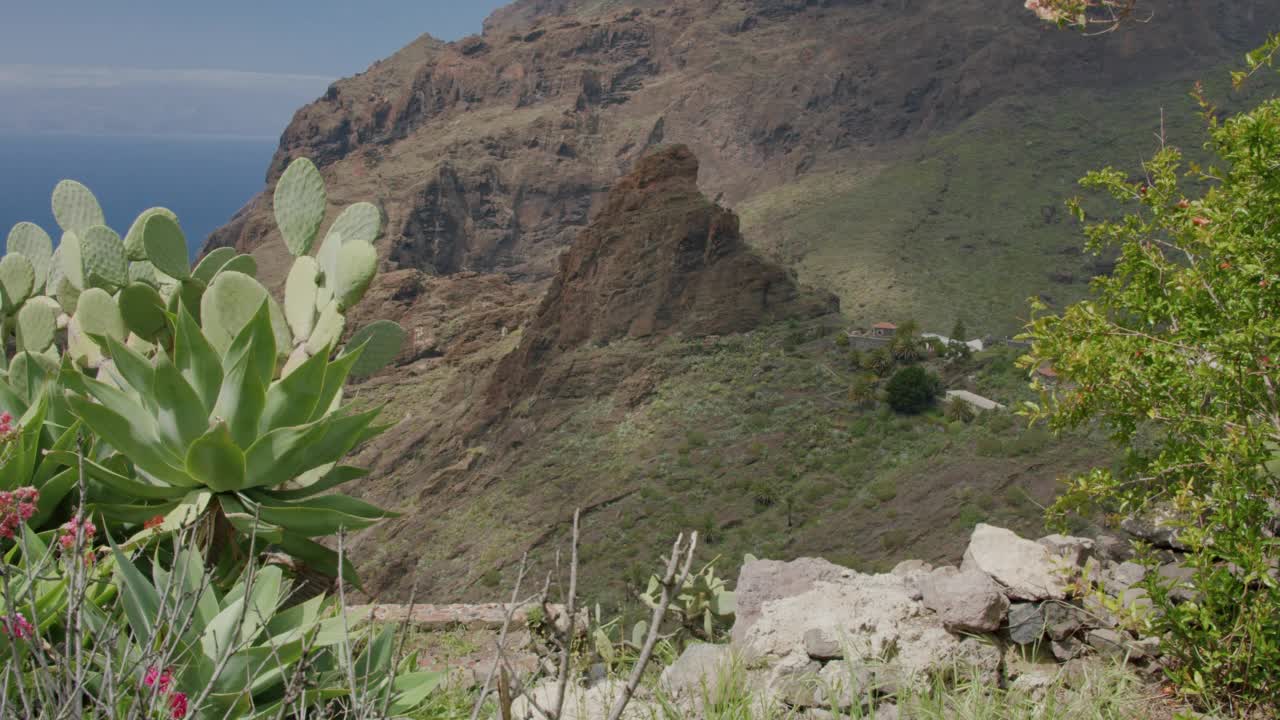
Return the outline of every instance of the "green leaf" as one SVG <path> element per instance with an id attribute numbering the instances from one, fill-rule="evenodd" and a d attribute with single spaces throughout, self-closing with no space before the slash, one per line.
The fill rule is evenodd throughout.
<path id="1" fill-rule="evenodd" d="M 304 487 L 285 490 L 268 490 L 260 489 L 252 491 L 256 496 L 260 495 L 265 498 L 269 498 L 271 502 L 297 500 L 307 498 L 337 487 L 353 480 L 365 477 L 370 473 L 367 469 L 350 466 L 336 466 L 317 481 Z"/>
<path id="2" fill-rule="evenodd" d="M 353 531 L 368 527 L 383 519 L 395 515 L 367 503 L 342 495 L 323 495 L 289 503 L 275 504 L 259 503 L 259 516 L 270 523 L 286 528 L 288 532 L 310 537 L 333 535 L 343 528 Z"/>
<path id="3" fill-rule="evenodd" d="M 144 356 L 113 338 L 108 338 L 108 350 L 115 368 L 128 385 L 132 387 L 144 401 L 152 398 L 152 389 L 154 385 L 155 373 L 153 366 Z"/>
<path id="4" fill-rule="evenodd" d="M 379 237 L 382 219 L 380 210 L 370 202 L 359 202 L 346 207 L 330 227 L 328 233 L 338 233 L 343 242 L 363 242 L 372 244 Z"/>
<path id="5" fill-rule="evenodd" d="M 209 430 L 209 419 L 200 398 L 162 350 L 157 357 L 153 393 L 157 408 L 157 424 L 158 436 L 172 447 L 181 456 L 185 456 L 188 446 Z"/>
<path id="6" fill-rule="evenodd" d="M 253 539 L 257 546 L 261 547 L 266 544 L 280 542 L 284 530 L 279 526 L 264 521 L 259 517 L 255 515 L 256 506 L 246 506 L 241 499 L 230 494 L 219 495 L 219 501 L 227 520 L 247 539 Z"/>
<path id="7" fill-rule="evenodd" d="M 354 333 L 346 345 L 348 349 L 363 349 L 359 361 L 351 368 L 351 374 L 356 377 L 366 377 L 384 368 L 399 355 L 407 336 L 403 328 L 396 322 L 385 320 L 379 320 L 362 327 Z"/>
<path id="8" fill-rule="evenodd" d="M 266 395 L 266 402 L 259 426 L 259 432 L 264 433 L 277 428 L 308 423 L 324 388 L 324 381 L 328 363 L 325 355 L 321 354 L 309 358 L 288 375 L 272 384 Z"/>
<path id="9" fill-rule="evenodd" d="M 154 433 L 155 423 L 140 407 L 127 418 L 104 405 L 91 402 L 81 397 L 72 395 L 67 398 L 72 409 L 91 430 L 128 458 L 139 468 L 163 482 L 182 487 L 195 487 L 195 482 L 179 467 L 180 461 L 166 450 Z M 140 424 L 131 420 L 144 420 Z M 106 395 L 107 390 L 98 390 Z"/>
<path id="10" fill-rule="evenodd" d="M 223 368 L 227 368 L 239 363 L 242 357 L 248 357 L 249 369 L 253 371 L 262 387 L 266 388 L 271 382 L 276 368 L 276 357 L 275 336 L 271 327 L 270 313 L 267 303 L 263 302 L 252 318 L 232 341 L 224 354 Z"/>
<path id="11" fill-rule="evenodd" d="M 121 599 L 129 625 L 140 644 L 145 647 L 150 643 L 160 611 L 160 598 L 155 589 L 145 577 L 120 550 L 108 534 L 108 539 L 115 559 L 116 571 L 121 592 Z"/>
<path id="12" fill-rule="evenodd" d="M 238 490 L 243 487 L 245 479 L 245 459 L 243 451 L 236 445 L 225 422 L 219 422 L 206 433 L 195 440 L 188 450 L 186 458 L 186 467 L 188 474 L 216 492 L 225 492 Z"/>
<path id="13" fill-rule="evenodd" d="M 216 407 L 223 380 L 223 368 L 216 352 L 204 336 L 195 320 L 184 306 L 179 309 L 175 339 L 174 362 L 182 375 L 200 398 L 207 413 L 212 413 Z"/>
<path id="14" fill-rule="evenodd" d="M 343 387 L 352 368 L 362 355 L 362 350 L 358 349 L 353 353 L 346 353 L 327 365 L 323 385 L 312 414 L 311 420 L 318 420 L 328 415 Z"/>
<path id="15" fill-rule="evenodd" d="M 226 421 L 229 425 L 232 436 L 239 447 L 246 449 L 257 440 L 259 423 L 265 405 L 266 391 L 258 371 L 254 366 L 254 358 L 251 348 L 247 348 L 230 364 L 221 386 L 212 416 Z M 228 353 L 228 360 L 232 360 L 232 353 Z"/>
<path id="16" fill-rule="evenodd" d="M 238 272 L 245 275 L 256 278 L 257 269 L 257 264 L 255 259 L 252 255 L 244 254 L 240 254 L 230 260 L 222 269 L 224 271 Z"/>
<path id="17" fill-rule="evenodd" d="M 286 532 L 277 545 L 292 557 L 302 560 L 309 567 L 332 577 L 338 577 L 338 554 L 326 547 L 299 535 Z M 354 567 L 348 557 L 342 557 L 342 579 L 360 590 L 361 584 Z"/>

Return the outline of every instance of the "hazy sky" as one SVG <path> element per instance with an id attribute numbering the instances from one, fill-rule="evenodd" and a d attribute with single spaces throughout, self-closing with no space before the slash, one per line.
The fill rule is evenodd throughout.
<path id="1" fill-rule="evenodd" d="M 509 0 L 0 0 L 5 6 L 0 41 L 0 132 L 62 132 L 85 134 L 277 136 L 296 108 L 321 95 L 332 80 L 359 72 L 426 32 L 447 41 L 480 31 L 483 18 Z"/>
<path id="2" fill-rule="evenodd" d="M 448 41 L 480 30 L 483 18 L 507 0 L 4 0 L 4 21 L 0 25 L 0 65 L 122 66 L 158 69 L 216 69 L 338 77 L 359 71 L 426 32 Z"/>

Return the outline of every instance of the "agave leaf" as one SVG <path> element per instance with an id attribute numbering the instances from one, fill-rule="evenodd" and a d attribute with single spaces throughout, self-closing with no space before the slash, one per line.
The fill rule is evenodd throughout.
<path id="1" fill-rule="evenodd" d="M 183 305 L 179 310 L 175 340 L 174 361 L 182 375 L 197 393 L 207 413 L 212 413 L 216 405 L 223 380 L 223 369 L 217 354 L 205 337 L 191 315 Z"/>
<path id="2" fill-rule="evenodd" d="M 155 422 L 140 407 L 129 416 L 144 423 L 136 426 L 125 417 L 104 405 L 91 402 L 74 394 L 66 399 L 73 410 L 91 430 L 132 461 L 137 467 L 164 482 L 181 487 L 195 487 L 196 483 L 180 468 L 181 462 L 166 450 L 154 434 Z M 100 383 L 99 392 L 107 392 L 105 385 Z"/>
<path id="3" fill-rule="evenodd" d="M 155 380 L 155 372 L 151 363 L 141 354 L 116 340 L 108 338 L 108 350 L 115 368 L 124 380 L 138 395 L 146 403 L 152 401 L 152 390 Z"/>
<path id="4" fill-rule="evenodd" d="M 186 467 L 188 474 L 216 492 L 225 492 L 238 490 L 243 487 L 245 478 L 245 456 L 232 437 L 226 422 L 219 422 L 211 429 L 193 442 L 188 449 L 186 457 Z"/>
<path id="5" fill-rule="evenodd" d="M 339 557 L 336 552 L 307 538 L 286 531 L 277 545 L 291 556 L 304 561 L 308 567 L 332 577 L 339 576 Z M 341 573 L 343 580 L 360 589 L 361 583 L 354 567 L 346 556 L 341 561 Z M 331 629 L 341 633 L 341 618 L 335 618 L 339 623 L 330 623 Z M 326 645 L 323 632 L 317 637 L 316 644 L 320 648 Z M 326 644 L 333 644 L 336 640 L 330 639 Z"/>
<path id="6" fill-rule="evenodd" d="M 219 494 L 219 501 L 226 517 L 238 531 L 247 538 L 252 538 L 259 547 L 266 544 L 279 542 L 283 535 L 283 528 L 265 521 L 257 515 L 257 506 L 246 506 L 241 499 L 230 493 Z"/>
<path id="7" fill-rule="evenodd" d="M 334 466 L 315 482 L 303 487 L 285 490 L 279 490 L 257 489 L 253 491 L 255 497 L 267 498 L 272 502 L 289 501 L 307 498 L 337 487 L 353 480 L 365 477 L 370 473 L 367 469 L 350 466 Z"/>
<path id="8" fill-rule="evenodd" d="M 121 593 L 121 599 L 130 628 L 142 646 L 147 646 L 150 642 L 160 611 L 160 595 L 146 578 L 120 550 L 108 534 L 109 541 L 115 561 L 115 569 Z"/>
<path id="9" fill-rule="evenodd" d="M 270 523 L 286 528 L 289 532 L 309 537 L 325 536 L 335 534 L 341 529 L 354 530 L 362 529 L 394 515 L 374 506 L 344 495 L 322 495 L 292 502 L 270 504 L 261 501 L 258 506 L 260 517 Z"/>
<path id="10" fill-rule="evenodd" d="M 209 430 L 209 419 L 200 398 L 163 351 L 157 356 L 153 393 L 157 408 L 157 428 L 160 439 L 169 445 L 180 457 L 185 456 L 191 444 Z"/>
<path id="11" fill-rule="evenodd" d="M 213 413 L 213 417 L 225 420 L 229 425 L 233 437 L 240 449 L 248 448 L 257 440 L 259 423 L 265 403 L 266 391 L 259 372 L 254 368 L 253 353 L 245 351 L 234 359 L 228 354 L 229 365 L 223 379 Z"/>
<path id="12" fill-rule="evenodd" d="M 259 426 L 260 433 L 287 426 L 304 424 L 308 422 L 324 389 L 324 381 L 328 364 L 326 355 L 321 354 L 310 358 L 285 377 L 271 384 L 266 396 L 266 402 Z"/>
<path id="13" fill-rule="evenodd" d="M 318 420 L 330 413 L 335 407 L 340 398 L 340 394 L 352 367 L 361 358 L 362 348 L 357 348 L 355 352 L 343 355 L 327 365 L 323 385 L 310 420 Z"/>

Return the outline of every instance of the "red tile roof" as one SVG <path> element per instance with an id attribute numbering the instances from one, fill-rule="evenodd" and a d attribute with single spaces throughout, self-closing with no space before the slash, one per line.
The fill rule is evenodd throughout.
<path id="1" fill-rule="evenodd" d="M 876 329 L 881 329 L 896 330 L 897 328 L 896 324 L 885 322 L 877 323 L 873 326 Z"/>

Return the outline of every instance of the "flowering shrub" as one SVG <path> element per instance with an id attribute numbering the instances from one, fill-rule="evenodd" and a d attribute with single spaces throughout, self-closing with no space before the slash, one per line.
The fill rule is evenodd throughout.
<path id="1" fill-rule="evenodd" d="M 21 639 L 28 639 L 35 636 L 35 629 L 22 613 L 16 612 L 8 616 L 0 617 L 0 635 Z"/>
<path id="2" fill-rule="evenodd" d="M 28 521 L 35 515 L 39 498 L 39 493 L 34 487 L 24 487 L 11 491 L 0 491 L 0 538 L 9 539 L 13 538 L 20 525 Z"/>

